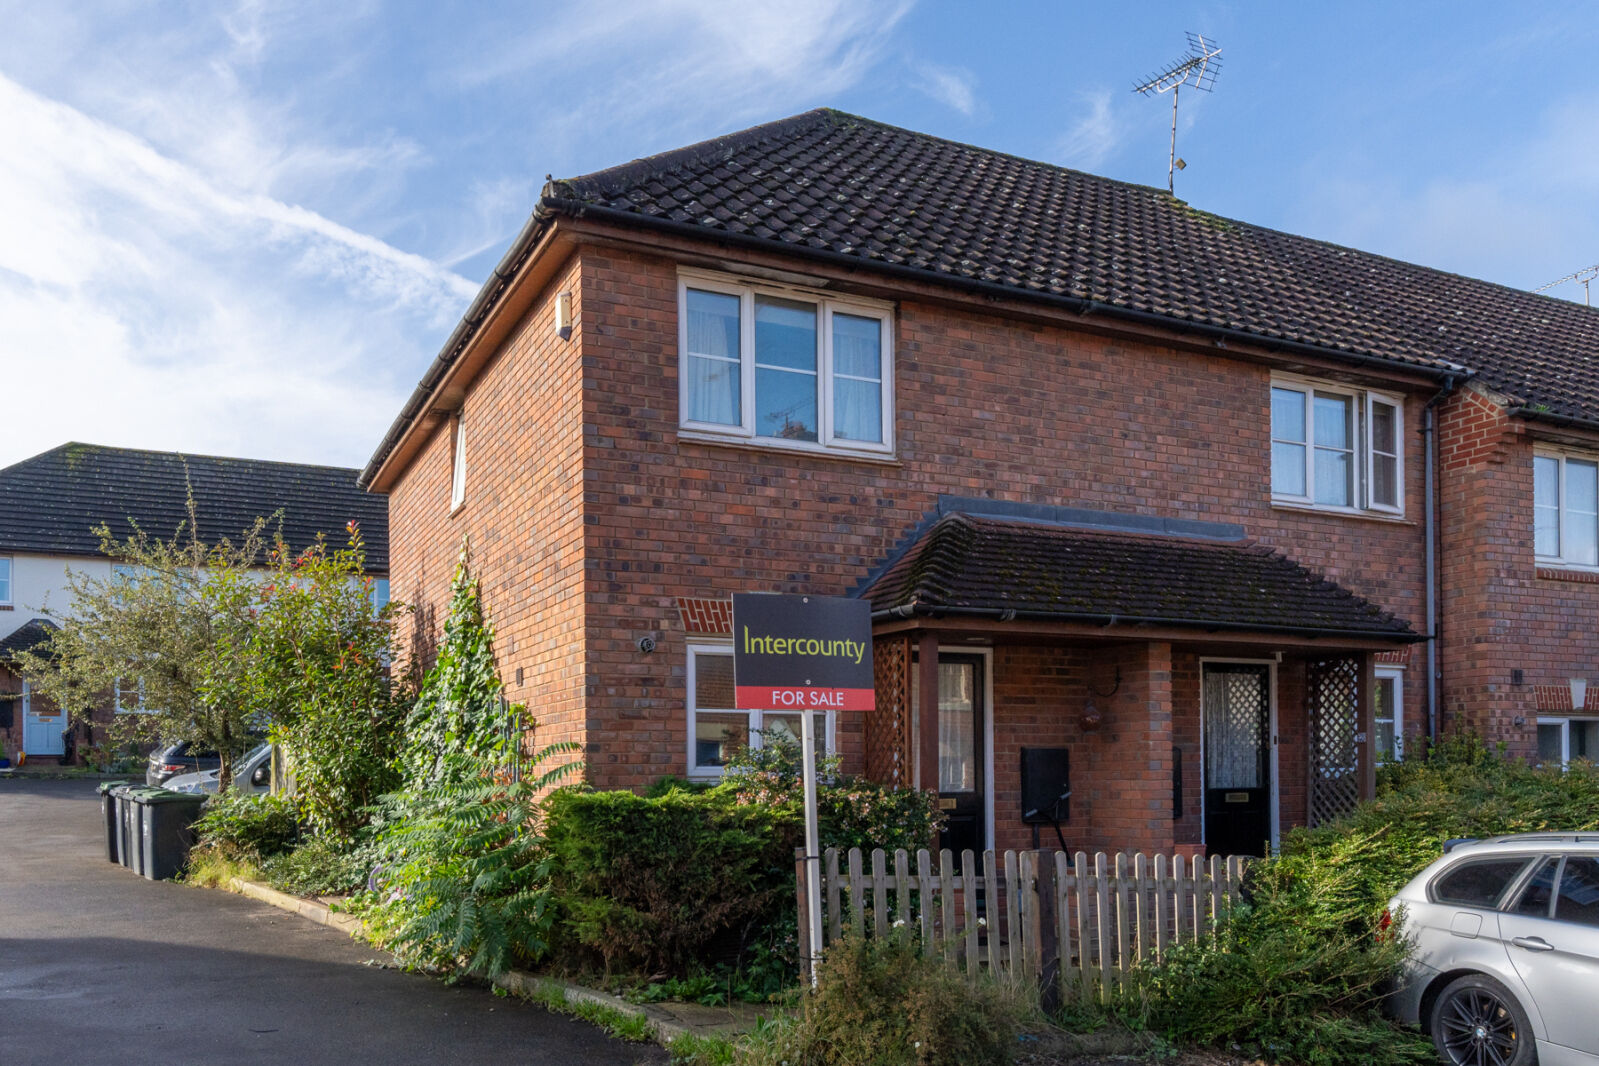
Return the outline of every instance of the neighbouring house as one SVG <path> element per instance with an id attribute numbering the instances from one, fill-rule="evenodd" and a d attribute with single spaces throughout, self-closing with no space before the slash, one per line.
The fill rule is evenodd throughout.
<path id="1" fill-rule="evenodd" d="M 638 788 L 666 773 L 714 779 L 731 745 L 794 718 L 737 708 L 732 693 L 729 596 L 746 590 L 867 597 L 873 606 L 876 710 L 825 715 L 825 734 L 847 769 L 938 792 L 950 847 L 1021 847 L 1060 836 L 1072 847 L 1255 853 L 1289 827 L 1330 818 L 1373 789 L 1374 765 L 1443 730 L 1470 727 L 1524 755 L 1558 761 L 1599 749 L 1579 683 L 1593 672 L 1599 601 L 1599 314 L 1589 308 L 1210 215 L 1155 188 L 1131 185 L 821 110 L 545 187 L 535 212 L 372 456 L 361 481 L 389 499 L 396 595 L 417 605 L 408 638 L 426 654 L 461 541 L 470 536 L 510 695 L 533 709 L 542 741 L 578 740 L 593 785 Z M 1071 796 L 1052 811 L 1023 796 L 1025 761 Z"/>
<path id="2" fill-rule="evenodd" d="M 320 534 L 336 545 L 345 543 L 347 522 L 358 522 L 366 547 L 366 564 L 380 598 L 387 600 L 387 507 L 357 487 L 354 469 L 194 455 L 70 443 L 0 469 L 0 751 L 9 757 L 23 751 L 31 758 L 64 756 L 70 729 L 79 750 L 105 739 L 105 728 L 115 715 L 140 711 L 140 696 L 113 682 L 111 698 L 101 707 L 61 709 L 34 695 L 12 666 L 16 653 L 42 644 L 72 608 L 66 575 L 69 568 L 102 579 L 112 578 L 113 564 L 101 551 L 95 528 L 106 524 L 118 540 L 132 535 L 135 526 L 156 538 L 171 538 L 188 519 L 188 502 L 192 491 L 200 538 L 208 544 L 225 537 L 236 540 L 261 517 L 296 550 L 311 545 Z"/>

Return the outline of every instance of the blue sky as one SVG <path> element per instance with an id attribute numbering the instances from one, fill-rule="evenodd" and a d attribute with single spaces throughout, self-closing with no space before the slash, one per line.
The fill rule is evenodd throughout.
<path id="1" fill-rule="evenodd" d="M 1132 85 L 1183 52 L 1188 29 L 1219 41 L 1225 62 L 1214 94 L 1182 97 L 1177 195 L 1212 212 L 1525 288 L 1599 262 L 1599 145 L 1587 72 L 1599 47 L 1599 20 L 1578 3 L 1180 3 L 1148 4 L 669 0 L 492 3 L 272 2 L 267 3 L 0 3 L 0 296 L 1 466 L 68 440 L 360 466 L 532 207 L 546 174 L 575 175 L 821 105 L 1000 150 L 1152 185 L 1164 185 L 1170 102 L 1134 95 Z M 1553 293 L 1580 301 L 1580 284 Z"/>

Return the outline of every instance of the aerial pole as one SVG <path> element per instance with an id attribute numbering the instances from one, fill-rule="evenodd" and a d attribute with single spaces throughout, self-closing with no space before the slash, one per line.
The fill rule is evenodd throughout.
<path id="1" fill-rule="evenodd" d="M 1599 263 L 1579 270 L 1532 290 L 1536 293 L 1541 293 L 1562 284 L 1575 281 L 1583 284 L 1585 305 L 1591 306 L 1590 284 L 1599 276 Z"/>
<path id="2" fill-rule="evenodd" d="M 1134 87 L 1133 91 L 1146 96 L 1171 93 L 1173 102 L 1168 173 L 1168 191 L 1174 194 L 1174 175 L 1177 170 L 1186 169 L 1186 163 L 1175 154 L 1179 95 L 1181 86 L 1187 84 L 1202 91 L 1210 92 L 1219 73 L 1221 48 L 1200 34 L 1188 32 L 1189 51 L 1185 55 L 1158 73 Z"/>

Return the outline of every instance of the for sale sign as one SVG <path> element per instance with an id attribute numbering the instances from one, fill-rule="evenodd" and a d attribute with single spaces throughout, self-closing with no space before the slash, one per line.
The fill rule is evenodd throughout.
<path id="1" fill-rule="evenodd" d="M 734 664 L 737 707 L 768 710 L 870 710 L 875 708 L 871 646 L 870 604 L 863 600 L 819 596 L 735 594 L 733 600 Z"/>

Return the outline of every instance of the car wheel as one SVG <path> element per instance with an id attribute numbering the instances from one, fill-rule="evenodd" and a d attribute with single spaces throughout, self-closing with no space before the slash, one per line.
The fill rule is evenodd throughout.
<path id="1" fill-rule="evenodd" d="M 1442 990 L 1432 1008 L 1430 1026 L 1435 1046 L 1442 1059 L 1453 1066 L 1531 1066 L 1537 1062 L 1535 1042 L 1526 1013 L 1511 993 L 1499 982 L 1485 975 L 1473 974 L 1456 979 Z"/>

